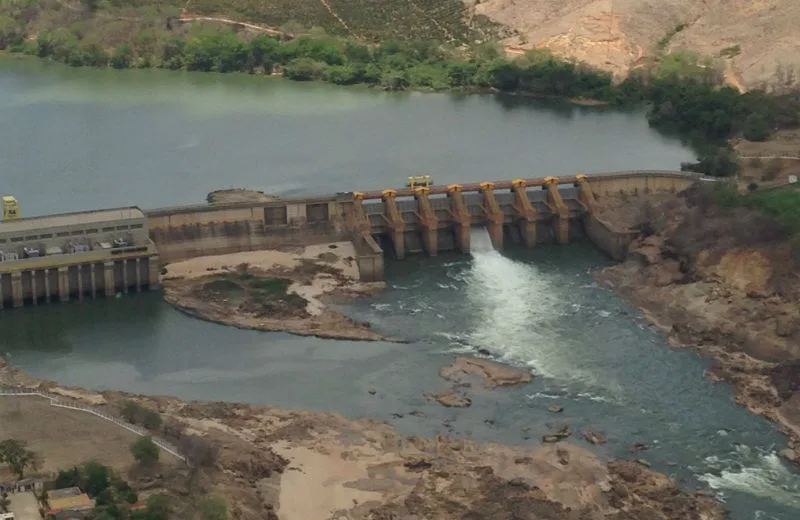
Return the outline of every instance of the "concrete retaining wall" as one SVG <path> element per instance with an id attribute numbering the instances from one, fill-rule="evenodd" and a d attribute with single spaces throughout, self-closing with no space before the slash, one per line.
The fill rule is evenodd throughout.
<path id="1" fill-rule="evenodd" d="M 376 282 L 384 280 L 384 268 L 383 251 L 372 236 L 354 238 L 353 242 L 357 255 L 357 264 L 361 281 L 368 282 Z"/>
<path id="2" fill-rule="evenodd" d="M 593 215 L 586 215 L 583 221 L 586 235 L 592 242 L 597 247 L 603 251 L 615 260 L 621 261 L 626 258 L 628 249 L 634 238 L 638 235 L 638 231 L 620 230 L 613 229 L 611 225 Z"/>

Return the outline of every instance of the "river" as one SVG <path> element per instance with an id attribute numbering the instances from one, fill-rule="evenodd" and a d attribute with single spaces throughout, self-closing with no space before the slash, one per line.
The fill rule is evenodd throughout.
<path id="1" fill-rule="evenodd" d="M 708 363 L 690 350 L 668 349 L 665 338 L 645 325 L 638 313 L 592 281 L 590 271 L 608 261 L 586 243 L 494 253 L 480 230 L 475 232 L 472 256 L 415 257 L 387 265 L 388 290 L 376 297 L 348 303 L 343 310 L 385 332 L 411 340 L 406 344 L 333 341 L 233 329 L 194 320 L 169 308 L 156 293 L 0 313 L 0 354 L 33 375 L 75 385 L 199 399 L 243 401 L 383 418 L 410 435 L 446 432 L 484 440 L 533 445 L 559 425 L 601 431 L 611 439 L 597 450 L 607 456 L 628 455 L 632 442 L 646 442 L 651 448 L 636 455 L 691 487 L 705 480 L 725 500 L 735 519 L 792 520 L 800 515 L 800 477 L 774 455 L 786 442 L 772 424 L 735 406 L 729 386 L 702 379 Z M 680 144 L 649 129 L 642 113 L 548 104 L 518 97 L 398 94 L 236 75 L 190 74 L 160 71 L 78 70 L 31 60 L 0 60 L 0 192 L 17 195 L 24 215 L 135 204 L 145 208 L 202 201 L 210 190 L 232 186 L 255 188 L 283 196 L 399 186 L 410 173 L 431 173 L 437 183 L 644 168 L 673 169 L 693 155 Z M 531 367 L 537 377 L 525 387 L 473 392 L 473 406 L 449 410 L 424 399 L 422 392 L 446 388 L 436 372 L 458 352 L 474 353 L 479 347 L 508 362 Z M 565 407 L 558 417 L 546 411 L 553 402 Z"/>

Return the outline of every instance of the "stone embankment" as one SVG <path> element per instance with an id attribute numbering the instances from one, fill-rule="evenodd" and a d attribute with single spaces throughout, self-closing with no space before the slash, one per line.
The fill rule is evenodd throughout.
<path id="1" fill-rule="evenodd" d="M 472 441 L 441 436 L 431 439 L 401 436 L 388 424 L 368 419 L 350 420 L 339 415 L 231 403 L 185 402 L 173 398 L 135 396 L 114 392 L 95 393 L 79 389 L 66 389 L 32 378 L 0 362 L 0 386 L 32 386 L 90 401 L 96 407 L 116 408 L 124 398 L 161 413 L 166 430 L 200 437 L 219 450 L 214 461 L 195 466 L 190 487 L 206 496 L 225 497 L 231 517 L 243 520 L 298 520 L 340 518 L 354 520 L 434 518 L 440 520 L 519 518 L 526 519 L 577 520 L 587 518 L 623 518 L 723 520 L 723 507 L 704 495 L 682 492 L 672 480 L 635 461 L 601 461 L 586 448 L 565 442 L 528 447 L 511 447 L 491 443 L 479 445 Z M 174 485 L 165 489 L 180 503 L 187 489 Z M 461 363 L 471 373 L 476 365 L 467 359 Z M 84 437 L 92 438 L 92 428 L 87 426 Z M 510 382 L 504 375 L 497 381 Z"/>
<path id="2" fill-rule="evenodd" d="M 656 196 L 638 203 L 639 212 L 633 212 L 630 204 L 617 216 L 621 226 L 640 229 L 639 237 L 631 244 L 626 261 L 595 273 L 597 279 L 643 310 L 649 321 L 668 335 L 673 345 L 691 347 L 714 359 L 714 365 L 707 373 L 708 377 L 729 382 L 733 385 L 738 403 L 779 423 L 790 438 L 789 447 L 781 453 L 788 459 L 800 463 L 800 275 L 790 241 L 774 222 L 750 210 L 723 211 L 714 205 L 708 188 L 697 186 L 677 196 Z M 614 219 L 613 203 L 605 202 L 612 209 L 605 212 L 605 218 Z"/>

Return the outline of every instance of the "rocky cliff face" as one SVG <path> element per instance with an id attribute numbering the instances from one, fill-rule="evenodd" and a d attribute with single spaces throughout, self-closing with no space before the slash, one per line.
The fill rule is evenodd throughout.
<path id="1" fill-rule="evenodd" d="M 785 87 L 788 79 L 794 80 L 794 69 L 800 66 L 800 4 L 794 0 L 532 0 L 464 0 L 474 13 L 481 14 L 514 30 L 518 33 L 508 40 L 508 44 L 525 48 L 546 47 L 558 55 L 575 58 L 622 76 L 658 50 L 689 49 L 703 55 L 717 58 L 730 83 L 745 88 L 754 88 L 766 83 Z"/>
<path id="2" fill-rule="evenodd" d="M 708 376 L 730 381 L 736 389 L 738 401 L 752 410 L 782 423 L 797 445 L 800 434 L 800 274 L 789 240 L 775 223 L 751 210 L 723 211 L 712 204 L 710 191 L 698 186 L 677 197 L 671 197 L 642 205 L 639 222 L 642 235 L 632 244 L 626 262 L 598 272 L 598 278 L 644 310 L 652 322 L 667 332 L 676 344 L 692 346 L 716 359 L 716 364 Z M 800 459 L 800 453 L 787 453 L 788 458 Z"/>

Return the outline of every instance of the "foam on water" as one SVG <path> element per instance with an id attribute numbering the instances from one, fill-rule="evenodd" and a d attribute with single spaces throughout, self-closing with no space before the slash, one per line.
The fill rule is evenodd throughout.
<path id="1" fill-rule="evenodd" d="M 737 445 L 729 457 L 721 457 L 711 456 L 706 458 L 705 462 L 710 471 L 699 476 L 700 480 L 705 482 L 713 489 L 720 491 L 724 497 L 725 490 L 741 492 L 769 499 L 784 505 L 800 509 L 800 478 L 790 472 L 775 452 L 761 452 L 745 445 Z"/>
<path id="2" fill-rule="evenodd" d="M 472 266 L 463 274 L 468 299 L 472 308 L 473 326 L 464 343 L 488 350 L 503 360 L 530 365 L 538 375 L 561 381 L 576 381 L 600 393 L 619 394 L 621 389 L 611 377 L 598 378 L 595 372 L 578 367 L 552 324 L 557 316 L 577 313 L 581 308 L 560 299 L 552 289 L 553 279 L 535 265 L 521 262 L 505 257 L 495 250 L 485 229 L 473 230 L 471 240 Z"/>

